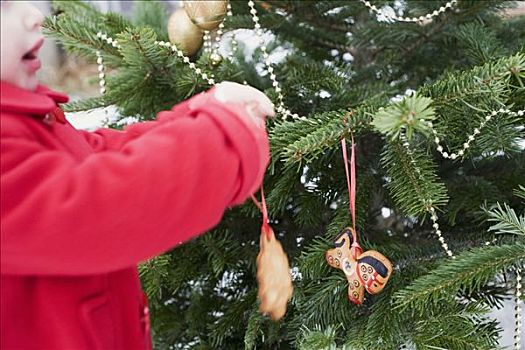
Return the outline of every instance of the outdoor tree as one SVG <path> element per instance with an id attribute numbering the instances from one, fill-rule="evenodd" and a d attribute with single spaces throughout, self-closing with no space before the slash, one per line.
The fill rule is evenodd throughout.
<path id="1" fill-rule="evenodd" d="M 486 314 L 507 299 L 521 298 L 520 282 L 525 260 L 525 16 L 508 16 L 511 1 L 418 1 L 406 0 L 334 1 L 231 1 L 222 24 L 215 29 L 186 32 L 180 18 L 168 27 L 169 10 L 160 2 L 135 2 L 135 13 L 130 19 L 114 13 L 102 13 L 81 1 L 54 2 L 55 15 L 47 19 L 45 27 L 70 53 L 88 58 L 99 65 L 101 96 L 65 105 L 68 112 L 117 105 L 120 114 L 109 125 L 118 128 L 131 117 L 142 121 L 224 80 L 246 83 L 264 91 L 274 102 L 279 115 L 267 123 L 271 146 L 271 162 L 264 180 L 270 223 L 290 260 L 294 289 L 285 317 L 276 322 L 259 312 L 255 261 L 259 250 L 261 214 L 252 201 L 226 212 L 220 224 L 212 232 L 138 266 L 144 287 L 150 299 L 154 342 L 157 349 L 292 349 L 496 349 L 500 325 Z M 328 264 L 325 256 L 341 230 L 355 225 L 362 249 L 378 251 L 390 260 L 394 269 L 381 294 L 366 294 L 362 305 L 350 303 L 348 276 Z M 355 224 L 349 209 L 349 193 L 340 140 L 346 139 L 349 155 L 353 137 L 355 145 Z M 516 332 L 521 329 L 520 307 L 516 307 Z M 516 333 L 514 348 L 520 349 L 520 335 Z M 187 45 L 198 45 L 193 55 Z"/>

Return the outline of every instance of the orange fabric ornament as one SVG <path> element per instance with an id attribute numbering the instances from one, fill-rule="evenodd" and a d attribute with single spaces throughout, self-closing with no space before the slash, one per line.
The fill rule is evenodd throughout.
<path id="1" fill-rule="evenodd" d="M 267 210 L 263 190 L 261 189 L 262 204 L 252 195 L 252 199 L 262 212 L 263 216 L 263 223 L 261 228 L 260 245 L 260 251 L 257 257 L 256 264 L 257 270 L 258 296 L 260 303 L 259 309 L 261 313 L 269 315 L 272 320 L 276 321 L 282 318 L 286 314 L 287 304 L 291 297 L 293 292 L 293 287 L 288 258 L 282 247 L 281 243 L 276 239 L 273 229 L 269 226 L 268 221 Z"/>

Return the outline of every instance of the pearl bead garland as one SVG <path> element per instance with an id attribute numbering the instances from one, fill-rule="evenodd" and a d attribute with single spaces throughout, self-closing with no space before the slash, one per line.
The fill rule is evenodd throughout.
<path id="1" fill-rule="evenodd" d="M 234 53 L 236 53 L 238 48 L 238 44 L 235 37 L 235 33 L 232 32 L 231 44 L 232 50 L 228 53 L 228 57 L 231 61 L 233 59 Z M 231 4 L 228 1 L 227 10 L 227 17 L 232 17 L 233 15 Z"/>
<path id="2" fill-rule="evenodd" d="M 172 52 L 176 53 L 179 58 L 185 63 L 197 74 L 201 76 L 203 80 L 207 81 L 208 85 L 215 85 L 215 80 L 213 79 L 213 75 L 209 76 L 205 73 L 203 73 L 201 69 L 196 67 L 195 63 L 191 62 L 189 57 L 185 55 L 183 51 L 181 50 L 175 45 L 168 42 L 160 41 L 155 41 L 155 44 L 164 47 L 169 48 Z M 98 31 L 97 36 L 98 37 L 117 48 L 121 48 L 117 41 Z M 99 71 L 103 73 L 104 69 L 102 56 L 98 50 L 97 52 L 97 62 L 99 65 Z M 99 73 L 99 76 L 101 88 L 101 93 L 105 93 L 105 87 L 103 90 L 102 88 L 105 84 L 104 76 Z"/>
<path id="3" fill-rule="evenodd" d="M 432 21 L 433 18 L 443 13 L 449 9 L 453 8 L 458 2 L 458 0 L 452 0 L 448 2 L 443 6 L 442 6 L 437 10 L 435 10 L 431 13 L 417 17 L 401 17 L 394 14 L 389 14 L 384 12 L 380 9 L 370 3 L 370 1 L 364 0 L 358 0 L 363 4 L 372 11 L 376 13 L 376 16 L 380 16 L 387 19 L 394 21 L 403 22 L 409 22 L 414 23 L 428 21 Z"/>
<path id="4" fill-rule="evenodd" d="M 196 67 L 195 63 L 190 61 L 190 58 L 184 54 L 185 53 L 175 45 L 169 42 L 159 41 L 154 41 L 158 45 L 169 49 L 173 52 L 176 53 L 179 58 L 182 58 L 182 61 L 188 65 L 196 74 L 201 76 L 203 80 L 207 81 L 209 85 L 215 85 L 215 80 L 213 79 L 213 75 L 209 76 L 205 73 L 203 73 L 201 69 Z"/>
<path id="5" fill-rule="evenodd" d="M 465 155 L 466 151 L 474 141 L 476 136 L 481 133 L 481 131 L 486 124 L 494 117 L 499 114 L 507 114 L 513 116 L 524 116 L 525 110 L 520 110 L 517 112 L 509 111 L 511 110 L 501 108 L 497 111 L 493 111 L 488 115 L 484 119 L 480 124 L 478 128 L 475 128 L 472 134 L 468 136 L 467 140 L 463 143 L 463 147 L 459 151 L 451 153 L 446 152 L 440 142 L 441 142 L 440 138 L 437 135 L 437 131 L 433 127 L 433 123 L 429 121 L 427 124 L 431 130 L 434 136 L 434 141 L 436 144 L 436 150 L 441 154 L 443 158 L 454 160 Z"/>
<path id="6" fill-rule="evenodd" d="M 97 32 L 97 37 L 102 39 L 102 40 L 107 42 L 107 44 L 109 44 L 116 48 L 120 48 L 120 46 L 117 41 L 118 40 L 112 39 L 113 38 L 107 36 L 107 34 L 101 32 Z"/>
<path id="7" fill-rule="evenodd" d="M 517 267 L 516 272 L 516 296 L 515 317 L 516 317 L 515 321 L 515 325 L 514 346 L 515 350 L 523 349 L 521 347 L 522 319 L 521 321 L 522 313 L 521 299 L 522 291 L 521 292 L 522 286 L 521 282 L 522 278 L 522 269 Z"/>
<path id="8" fill-rule="evenodd" d="M 464 156 L 466 150 L 470 147 L 470 143 L 474 141 L 476 136 L 481 133 L 481 129 L 495 116 L 499 114 L 506 114 L 514 116 L 522 116 L 525 114 L 525 110 L 520 110 L 516 112 L 501 108 L 497 111 L 493 111 L 488 115 L 487 115 L 478 128 L 475 128 L 473 134 L 469 135 L 467 141 L 463 144 L 463 148 L 456 153 L 452 153 L 450 154 L 444 150 L 436 131 L 433 127 L 433 123 L 429 121 L 427 124 L 434 135 L 434 141 L 437 145 L 436 149 L 445 159 L 449 158 L 453 160 L 457 159 L 459 157 Z M 448 245 L 445 241 L 439 226 L 438 219 L 435 208 L 430 204 L 427 209 L 431 216 L 431 218 L 435 232 L 443 248 L 448 256 L 454 258 L 452 251 L 448 247 Z M 410 144 L 405 134 L 401 133 L 400 138 L 410 157 L 413 153 L 410 148 Z M 419 178 L 421 178 L 420 168 L 416 167 L 416 172 Z M 412 159 L 411 163 L 415 165 L 415 160 Z M 486 246 L 490 244 L 490 242 L 486 242 Z"/>
<path id="9" fill-rule="evenodd" d="M 212 44 L 211 41 L 211 36 L 210 31 L 206 30 L 204 30 L 203 33 L 203 44 L 204 52 L 206 53 L 210 53 Z"/>
<path id="10" fill-rule="evenodd" d="M 433 224 L 432 226 L 434 230 L 443 249 L 448 257 L 455 258 L 453 252 L 449 249 L 448 245 L 445 240 L 439 227 L 438 218 L 436 211 L 432 204 L 432 200 L 427 200 L 427 210 L 431 216 L 431 220 Z M 406 148 L 408 154 L 411 159 L 411 163 L 415 165 L 416 163 L 412 156 L 413 152 L 410 147 L 410 144 L 405 134 L 401 132 L 400 139 L 404 147 Z M 421 171 L 419 167 L 415 166 L 416 173 L 421 180 L 422 178 Z"/>
<path id="11" fill-rule="evenodd" d="M 443 249 L 449 257 L 454 258 L 456 258 L 455 257 L 453 253 L 449 248 L 447 243 L 446 243 L 441 231 L 439 228 L 438 219 L 435 208 L 430 204 L 429 203 L 428 212 L 430 213 L 432 222 L 433 222 L 433 227 L 440 243 Z"/>
<path id="12" fill-rule="evenodd" d="M 264 62 L 270 76 L 271 81 L 274 88 L 277 94 L 278 102 L 276 110 L 277 112 L 282 114 L 284 120 L 285 119 L 290 116 L 293 119 L 306 120 L 306 117 L 300 116 L 296 113 L 292 113 L 290 110 L 285 107 L 284 102 L 284 96 L 282 93 L 282 89 L 274 74 L 274 70 L 269 59 L 269 55 L 262 36 L 263 32 L 261 28 L 257 14 L 254 1 L 249 0 L 248 4 L 254 25 L 255 32 L 261 44 L 260 48 L 263 54 Z"/>
<path id="13" fill-rule="evenodd" d="M 104 63 L 103 58 L 101 52 L 97 49 L 96 54 L 98 67 L 100 92 L 101 94 L 105 94 L 106 90 L 105 71 Z M 116 48 L 120 48 L 120 46 L 117 41 L 109 37 L 101 32 L 97 32 L 97 37 L 101 39 L 107 43 L 107 44 L 111 45 Z"/>
<path id="14" fill-rule="evenodd" d="M 213 43 L 212 53 L 218 54 L 219 47 L 220 45 L 220 41 L 223 34 L 224 26 L 224 21 L 219 24 L 216 34 L 215 39 L 214 45 Z"/>
<path id="15" fill-rule="evenodd" d="M 105 85 L 106 85 L 105 76 L 105 71 L 104 73 L 105 68 L 103 64 L 103 58 L 100 51 L 97 50 L 96 53 L 98 67 L 99 77 L 100 94 L 105 94 L 106 90 Z"/>

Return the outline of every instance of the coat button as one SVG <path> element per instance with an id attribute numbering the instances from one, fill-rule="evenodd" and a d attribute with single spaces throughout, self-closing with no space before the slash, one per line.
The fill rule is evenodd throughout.
<path id="1" fill-rule="evenodd" d="M 48 113 L 44 116 L 43 121 L 44 123 L 48 125 L 52 125 L 56 120 L 56 119 L 53 113 Z"/>

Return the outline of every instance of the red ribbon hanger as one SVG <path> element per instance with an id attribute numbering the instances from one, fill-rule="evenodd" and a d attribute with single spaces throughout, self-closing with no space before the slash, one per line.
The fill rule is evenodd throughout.
<path id="1" fill-rule="evenodd" d="M 261 202 L 258 201 L 256 197 L 252 194 L 251 196 L 252 200 L 257 207 L 258 207 L 261 212 L 263 216 L 263 221 L 262 225 L 263 227 L 263 231 L 269 236 L 266 238 L 270 238 L 271 230 L 269 230 L 268 218 L 268 214 L 266 202 L 264 194 L 264 190 L 262 184 L 261 186 Z"/>
<path id="2" fill-rule="evenodd" d="M 341 141 L 346 177 L 349 196 L 349 206 L 352 219 L 352 223 L 354 239 L 353 241 L 352 247 L 357 248 L 362 251 L 362 250 L 357 240 L 356 222 L 355 215 L 355 208 L 356 186 L 356 176 L 355 153 L 355 145 L 353 135 L 351 137 L 352 143 L 351 150 L 350 167 L 349 171 L 348 164 L 348 159 L 346 145 L 346 140 L 344 137 Z"/>

